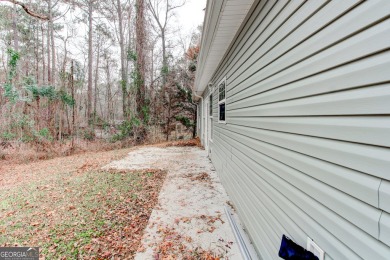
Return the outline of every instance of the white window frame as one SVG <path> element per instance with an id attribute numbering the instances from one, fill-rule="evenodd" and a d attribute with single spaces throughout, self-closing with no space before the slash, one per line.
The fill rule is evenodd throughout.
<path id="1" fill-rule="evenodd" d="M 218 123 L 226 124 L 226 110 L 227 112 L 226 105 L 226 97 L 227 93 L 226 89 L 227 89 L 226 81 L 226 77 L 224 77 L 219 83 L 217 86 L 218 92 Z M 220 104 L 225 104 L 225 120 L 220 120 Z M 223 82 L 225 86 L 224 91 L 224 99 L 220 100 L 220 85 L 223 84 Z"/>
<path id="2" fill-rule="evenodd" d="M 210 137 L 209 141 L 213 142 L 213 94 L 214 88 L 210 88 L 210 89 L 208 97 L 209 106 L 208 107 L 208 114 L 209 122 L 207 122 L 211 125 L 209 125 Z"/>
<path id="3" fill-rule="evenodd" d="M 208 96 L 209 106 L 208 113 L 209 111 L 209 117 L 212 118 L 213 118 L 213 114 L 214 110 L 213 112 L 213 106 L 212 108 L 213 104 L 212 100 L 213 98 L 213 92 L 210 92 Z"/>

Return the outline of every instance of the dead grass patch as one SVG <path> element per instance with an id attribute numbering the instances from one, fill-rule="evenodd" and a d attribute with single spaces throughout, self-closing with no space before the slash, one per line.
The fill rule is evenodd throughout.
<path id="1" fill-rule="evenodd" d="M 3 190 L 0 194 L 0 246 L 39 246 L 43 255 L 48 259 L 131 259 L 139 246 L 143 232 L 153 208 L 157 202 L 159 192 L 167 172 L 159 170 L 128 171 L 102 170 L 81 171 L 77 174 L 58 173 L 49 180 L 37 181 Z"/>
<path id="2" fill-rule="evenodd" d="M 88 152 L 95 152 L 108 151 L 121 148 L 134 146 L 133 143 L 121 142 L 112 143 L 102 140 L 88 141 L 81 139 L 76 139 L 73 147 L 70 140 L 64 141 L 45 141 L 26 143 L 17 141 L 9 142 L 4 141 L 0 143 L 1 150 L 0 159 L 9 163 L 18 163 L 35 162 L 35 161 L 51 159 L 59 157 L 81 154 Z"/>
<path id="3" fill-rule="evenodd" d="M 157 145 L 157 147 L 192 147 L 190 146 L 197 147 L 202 147 L 201 143 L 199 138 L 194 138 L 196 139 L 186 140 L 174 141 L 162 143 Z"/>
<path id="4" fill-rule="evenodd" d="M 99 152 L 89 152 L 63 157 L 59 157 L 51 159 L 32 162 L 19 163 L 17 162 L 4 161 L 0 163 L 0 190 L 11 187 L 16 186 L 35 181 L 51 179 L 59 173 L 65 173 L 69 175 L 82 173 L 83 171 L 96 170 L 114 160 L 122 159 L 124 157 L 131 151 L 137 148 L 133 147 L 131 148 Z"/>

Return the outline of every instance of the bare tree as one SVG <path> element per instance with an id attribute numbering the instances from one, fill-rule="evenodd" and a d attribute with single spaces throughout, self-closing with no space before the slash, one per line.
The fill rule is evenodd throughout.
<path id="1" fill-rule="evenodd" d="M 117 39 L 119 44 L 120 52 L 120 68 L 121 78 L 122 102 L 122 111 L 125 118 L 128 117 L 128 83 L 128 73 L 127 50 L 126 45 L 130 44 L 125 40 L 126 31 L 125 24 L 127 15 L 127 20 L 130 20 L 132 15 L 132 9 L 130 4 L 128 0 L 125 1 L 121 0 L 111 0 L 111 5 L 109 8 L 109 13 L 104 14 L 111 20 L 114 20 L 114 25 Z M 127 29 L 130 31 L 130 28 Z"/>
<path id="2" fill-rule="evenodd" d="M 148 8 L 150 11 L 154 20 L 157 25 L 158 33 L 161 38 L 162 50 L 162 80 L 164 85 L 167 80 L 168 67 L 167 48 L 167 39 L 166 41 L 169 20 L 174 16 L 174 10 L 184 5 L 186 1 L 184 0 L 180 2 L 176 3 L 172 0 L 146 0 L 147 2 Z"/>

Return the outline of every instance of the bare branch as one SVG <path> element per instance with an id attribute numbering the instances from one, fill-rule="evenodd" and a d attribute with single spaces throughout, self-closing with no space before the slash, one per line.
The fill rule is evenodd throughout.
<path id="1" fill-rule="evenodd" d="M 9 2 L 18 5 L 22 7 L 26 13 L 33 17 L 43 20 L 49 20 L 49 17 L 38 14 L 30 10 L 24 3 L 14 0 L 0 0 L 0 2 Z"/>

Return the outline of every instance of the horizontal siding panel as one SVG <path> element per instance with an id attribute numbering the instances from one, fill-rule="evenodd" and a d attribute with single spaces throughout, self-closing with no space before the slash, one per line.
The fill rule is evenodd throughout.
<path id="1" fill-rule="evenodd" d="M 221 163 L 220 168 L 223 168 L 226 164 L 226 160 L 221 158 L 227 158 L 229 157 L 231 153 L 225 149 L 223 145 L 222 146 L 222 142 L 218 142 L 218 138 L 217 136 L 215 142 L 214 140 L 215 145 L 215 149 L 216 153 L 217 154 L 219 155 L 221 159 Z"/>
<path id="2" fill-rule="evenodd" d="M 240 215 L 240 218 L 244 221 L 245 225 L 245 229 L 250 231 L 255 230 L 258 232 L 254 232 L 248 233 L 252 241 L 256 241 L 257 253 L 264 259 L 275 259 L 276 257 L 272 249 L 276 247 L 276 243 L 272 243 L 268 233 L 264 229 L 264 222 L 260 222 L 258 217 L 252 217 L 252 209 L 246 206 L 246 197 L 241 195 L 243 194 L 241 189 L 235 191 L 232 197 L 235 199 L 235 204 L 237 211 Z M 256 221 L 259 221 L 259 224 L 255 225 Z M 228 179 L 229 182 L 233 180 Z M 240 214 L 244 212 L 247 214 Z M 229 174 L 233 177 L 234 175 Z"/>
<path id="3" fill-rule="evenodd" d="M 337 164 L 381 178 L 386 179 L 390 179 L 388 172 L 390 168 L 390 150 L 385 148 L 344 142 L 298 135 L 251 128 L 231 125 L 229 129 L 237 133 L 265 142 L 304 154 Z"/>
<path id="4" fill-rule="evenodd" d="M 232 117 L 228 119 L 230 124 L 249 127 L 283 132 L 300 134 L 347 141 L 369 144 L 374 145 L 390 147 L 390 116 L 366 117 L 345 117 L 342 116 L 338 117 L 258 117 L 252 118 Z"/>
<path id="5" fill-rule="evenodd" d="M 381 241 L 387 245 L 390 246 L 390 214 L 385 212 L 384 212 L 381 218 L 380 223 L 380 241 Z M 390 257 L 390 254 L 389 255 Z"/>
<path id="6" fill-rule="evenodd" d="M 220 156 L 221 156 L 222 152 L 216 144 L 214 148 L 214 154 L 212 158 L 212 162 L 215 167 L 216 171 L 217 171 L 218 175 L 221 179 L 222 181 L 221 173 L 223 172 L 222 169 L 222 165 L 224 161 Z"/>
<path id="7" fill-rule="evenodd" d="M 264 249 L 268 251 L 270 257 L 264 259 L 280 259 L 278 256 L 278 251 L 281 239 L 281 234 L 285 234 L 291 236 L 289 233 L 285 232 L 281 224 L 281 219 L 277 219 L 271 214 L 269 205 L 267 204 L 270 200 L 264 196 L 264 193 L 245 182 L 242 184 L 237 192 L 242 198 L 240 202 L 236 204 L 240 216 L 244 214 L 251 219 L 251 230 L 262 230 L 262 232 L 257 232 L 255 239 L 255 241 L 264 241 L 266 246 L 262 251 L 260 248 L 260 255 L 264 250 Z M 233 178 L 238 178 L 242 173 L 240 168 L 231 161 L 229 166 L 230 170 L 228 174 Z M 253 198 L 248 201 L 248 197 Z"/>
<path id="8" fill-rule="evenodd" d="M 229 196 L 234 202 L 238 212 L 245 212 L 250 209 L 247 208 L 245 200 L 246 199 L 241 190 L 242 185 L 240 184 L 240 180 L 236 178 L 238 176 L 235 174 L 230 174 L 229 172 L 232 168 L 223 167 L 223 170 L 218 173 L 224 173 L 219 175 L 221 180 L 224 186 L 228 192 Z M 256 244 L 257 248 L 267 249 L 271 246 L 275 246 L 271 244 L 269 239 L 265 239 L 265 237 L 260 237 L 260 233 L 266 234 L 263 230 L 263 226 L 257 227 L 253 226 L 258 219 L 254 219 L 246 214 L 244 215 L 240 215 L 240 220 L 244 221 L 246 230 L 255 230 L 255 227 L 258 232 L 249 234 L 253 242 L 254 241 L 259 241 Z M 261 251 L 261 255 L 267 259 L 272 259 L 271 255 L 266 251 Z M 219 150 L 219 152 L 217 156 L 218 160 L 222 160 L 219 156 L 221 155 L 223 158 L 223 152 Z M 225 164 L 227 160 L 223 160 Z M 260 232 L 259 231 L 260 227 Z"/>
<path id="9" fill-rule="evenodd" d="M 241 163 L 240 168 L 243 168 L 247 166 L 254 171 L 260 173 L 262 178 L 271 185 L 293 204 L 294 204 L 302 210 L 309 213 L 312 218 L 313 218 L 330 232 L 349 246 L 352 250 L 365 259 L 386 259 L 390 254 L 390 249 L 382 243 L 335 213 L 319 203 L 315 200 L 302 192 L 265 168 L 245 156 L 239 159 L 233 156 L 233 161 L 237 164 Z M 260 182 L 257 178 L 255 182 L 259 183 Z M 342 259 L 351 259 L 349 258 L 339 258 Z M 251 179 L 253 182 L 255 179 Z M 284 213 L 289 214 L 289 212 Z"/>
<path id="10" fill-rule="evenodd" d="M 214 136 L 214 141 L 219 147 L 223 152 L 224 154 L 224 158 L 231 158 L 231 145 L 228 143 L 223 141 L 224 138 L 223 138 L 219 136 Z"/>
<path id="11" fill-rule="evenodd" d="M 233 57 L 233 60 L 229 60 L 227 63 L 230 67 L 238 62 L 242 63 L 246 61 L 245 56 L 247 59 L 251 55 L 247 55 L 247 51 L 249 51 L 256 47 L 256 40 L 263 35 L 265 35 L 264 31 L 265 32 L 275 20 L 275 17 L 279 17 L 280 14 L 284 9 L 288 2 L 280 1 L 268 1 L 264 8 L 260 4 L 258 10 L 260 10 L 259 14 L 254 22 L 255 26 L 253 26 L 248 30 L 239 43 L 241 44 L 235 46 L 235 53 L 229 57 Z M 225 69 L 225 72 L 231 69 Z M 239 45 L 241 48 L 237 49 Z M 279 22 L 278 26 L 281 24 Z"/>
<path id="12" fill-rule="evenodd" d="M 239 77 L 248 77 L 254 68 L 250 68 L 257 60 L 265 55 L 291 33 L 295 31 L 301 24 L 326 3 L 326 0 L 318 0 L 316 1 L 309 1 L 302 5 L 304 1 L 290 1 L 288 6 L 286 6 L 282 12 L 278 15 L 272 23 L 253 44 L 253 48 L 256 50 L 250 49 L 241 57 L 240 63 L 246 61 L 243 65 L 236 64 L 236 67 L 230 73 L 229 79 L 235 86 L 235 79 Z M 258 69 L 259 65 L 255 68 Z"/>
<path id="13" fill-rule="evenodd" d="M 316 33 L 336 19 L 343 13 L 357 4 L 359 1 L 353 0 L 354 1 L 331 2 L 321 9 L 292 33 L 288 35 L 277 45 L 266 45 L 272 49 L 266 56 L 262 57 L 261 62 L 258 64 L 253 62 L 255 58 L 259 59 L 261 55 L 257 54 L 257 49 L 245 47 L 236 51 L 239 52 L 250 52 L 246 55 L 252 56 L 252 63 L 241 60 L 235 64 L 235 68 L 242 66 L 249 70 L 251 66 L 259 70 L 266 66 L 272 61 L 280 57 L 283 61 L 280 66 L 276 71 L 292 65 L 293 63 L 303 59 L 328 46 L 340 39 L 340 32 L 329 32 L 334 26 L 338 27 L 337 24 L 327 28 L 321 34 L 313 36 Z M 357 13 L 352 18 L 350 14 L 344 24 L 345 24 L 340 31 L 349 34 L 366 25 L 367 19 L 358 16 L 362 14 L 359 7 L 356 12 L 354 9 L 352 12 Z M 307 45 L 303 52 L 299 51 L 302 47 L 299 45 Z M 355 17 L 359 17 L 359 20 L 350 25 Z M 288 53 L 286 52 L 294 48 L 298 50 Z M 229 70 L 227 70 L 229 75 L 234 73 Z M 229 78 L 230 81 L 235 80 L 235 77 Z M 313 37 L 306 42 L 305 41 L 308 37 Z M 326 39 L 317 39 L 320 37 L 324 37 Z M 286 55 L 287 59 L 280 56 Z M 254 71 L 252 68 L 251 70 L 252 74 Z M 365 21 L 360 22 L 363 18 Z M 314 39 L 315 43 L 311 43 Z M 372 20 L 372 17 L 367 18 Z M 253 46 L 258 46 L 259 43 Z M 310 3 L 318 1 L 311 1 Z"/>
<path id="14" fill-rule="evenodd" d="M 390 213 L 390 182 L 385 180 L 382 180 L 379 190 L 379 207 L 384 210 L 388 213 Z"/>
<path id="15" fill-rule="evenodd" d="M 343 167 L 332 164 L 332 163 L 317 159 L 309 155 L 305 155 L 297 152 L 250 138 L 235 132 L 231 132 L 223 129 L 219 129 L 223 134 L 228 136 L 232 139 L 245 144 L 249 147 L 287 165 L 323 182 L 375 207 L 378 207 L 378 188 L 381 182 L 381 180 L 372 176 Z"/>
<path id="16" fill-rule="evenodd" d="M 276 161 L 270 157 L 255 151 L 236 141 L 231 141 L 235 144 L 234 147 L 242 153 L 246 155 L 250 155 L 250 158 L 271 172 L 297 188 L 333 211 L 351 222 L 377 239 L 379 237 L 378 222 L 382 211 L 357 200 L 352 197 L 317 180 L 310 177 L 305 174 L 285 165 L 281 162 Z M 246 157 L 233 153 L 234 155 L 243 161 L 245 161 Z"/>
<path id="17" fill-rule="evenodd" d="M 251 233 L 250 236 L 253 241 L 258 241 L 257 246 L 263 249 L 261 252 L 265 259 L 275 259 L 276 255 L 275 255 L 263 250 L 269 250 L 269 248 L 276 248 L 276 244 L 278 244 L 277 238 L 271 234 L 276 234 L 272 230 L 270 234 L 270 228 L 262 223 L 266 223 L 264 218 L 260 219 L 261 215 L 256 214 L 256 216 L 252 215 L 252 209 L 256 209 L 257 207 L 252 205 L 252 202 L 246 201 L 245 193 L 240 189 L 245 189 L 245 185 L 242 180 L 237 173 L 233 170 L 231 166 L 226 167 L 222 167 L 224 168 L 220 175 L 221 181 L 228 191 L 230 198 L 235 202 L 235 206 L 239 213 L 243 213 L 249 211 L 251 212 L 250 214 L 240 215 L 241 220 L 244 221 L 246 230 L 258 230 L 255 234 Z M 223 145 L 218 147 L 219 154 L 218 155 L 222 156 L 224 164 L 227 164 L 226 157 L 227 159 L 227 154 L 223 150 L 220 150 L 222 146 L 227 145 L 224 141 L 217 142 Z M 263 231 L 264 228 L 269 232 Z M 270 242 L 273 239 L 275 243 Z M 264 234 L 260 237 L 260 233 Z M 259 229 L 262 231 L 259 233 Z"/>
<path id="18" fill-rule="evenodd" d="M 386 245 L 390 246 L 390 214 L 386 212 L 383 212 L 379 225 L 380 233 L 379 240 L 386 244 Z"/>
<path id="19" fill-rule="evenodd" d="M 371 24 L 388 16 L 389 2 L 367 1 L 363 3 L 335 22 L 328 24 L 342 13 L 356 4 L 356 1 L 352 2 L 346 1 L 339 2 L 333 1 L 313 16 L 310 20 L 294 33 L 289 36 L 283 43 L 276 47 L 280 55 L 284 54 L 278 61 L 272 65 L 269 71 L 276 72 L 287 68 L 299 61 L 306 59 L 316 53 L 334 44 L 340 40 L 347 37 Z M 285 53 L 299 42 L 301 43 L 292 51 Z M 314 33 L 326 25 L 329 25 L 312 36 L 310 35 Z M 268 63 L 263 63 L 258 66 L 259 70 Z M 263 79 L 267 73 L 262 73 Z M 306 40 L 306 36 L 311 38 Z M 245 47 L 243 51 L 248 51 Z M 299 30 L 303 30 L 302 34 Z"/>
<path id="20" fill-rule="evenodd" d="M 323 226 L 318 224 L 320 219 L 314 219 L 308 216 L 306 212 L 312 212 L 303 210 L 291 201 L 289 198 L 293 198 L 295 196 L 285 196 L 287 192 L 286 187 L 281 188 L 281 186 L 274 185 L 269 181 L 268 176 L 271 175 L 267 170 L 261 167 L 255 169 L 255 173 L 251 167 L 252 161 L 249 165 L 247 161 L 242 161 L 234 156 L 232 162 L 229 161 L 228 164 L 234 171 L 238 173 L 245 182 L 244 187 L 248 186 L 244 191 L 244 195 L 247 190 L 261 190 L 271 198 L 274 203 L 278 205 L 280 209 L 298 225 L 305 228 L 311 237 L 321 244 L 319 245 L 338 259 L 360 259 L 357 255 L 337 240 L 332 233 L 326 230 Z M 253 199 L 247 196 L 246 201 Z M 244 214 L 248 214 L 247 210 Z"/>
<path id="21" fill-rule="evenodd" d="M 269 54 L 250 66 L 248 64 L 242 65 L 247 67 L 253 74 L 255 69 L 259 70 L 266 67 L 266 71 L 274 73 L 285 69 L 291 66 L 295 63 L 301 61 L 330 46 L 342 39 L 354 33 L 377 21 L 388 15 L 387 11 L 383 4 L 387 4 L 390 9 L 389 3 L 381 3 L 377 1 L 368 1 L 363 3 L 335 22 L 330 24 L 335 19 L 341 14 L 355 5 L 358 1 L 341 1 L 343 2 L 332 1 L 302 25 L 296 31 L 291 34 L 277 46 L 270 46 L 274 48 Z M 272 75 L 262 71 L 262 79 Z M 270 66 L 269 63 L 278 58 L 279 59 Z M 253 53 L 253 57 L 258 58 L 257 53 Z M 244 76 L 239 76 L 242 78 L 248 78 Z M 232 88 L 236 86 L 234 82 Z M 228 79 L 231 81 L 236 78 Z M 330 25 L 324 29 L 321 28 Z M 376 14 L 374 15 L 366 15 L 368 14 Z"/>
<path id="22" fill-rule="evenodd" d="M 234 109 L 258 105 L 283 101 L 293 99 L 349 89 L 363 86 L 376 84 L 390 81 L 390 52 L 388 51 L 365 59 L 356 61 L 352 63 L 301 80 L 285 85 L 280 88 L 275 88 L 271 90 L 257 94 L 233 103 L 229 103 L 229 109 Z"/>
<path id="23" fill-rule="evenodd" d="M 229 103 L 234 102 L 253 95 L 263 92 L 268 89 L 272 89 L 315 74 L 320 73 L 333 68 L 359 59 L 372 54 L 385 50 L 390 47 L 389 35 L 390 33 L 390 21 L 386 20 L 337 44 L 278 73 L 274 73 L 280 70 L 281 65 L 286 61 L 281 59 L 273 63 L 244 81 L 245 86 L 252 86 L 243 90 L 244 86 L 235 88 L 227 93 L 230 98 Z M 235 83 L 228 80 L 228 90 L 235 86 Z M 246 78 L 243 76 L 240 81 L 241 82 Z"/>
<path id="24" fill-rule="evenodd" d="M 323 259 L 328 260 L 332 260 L 334 259 L 325 252 L 325 258 Z"/>
<path id="25" fill-rule="evenodd" d="M 264 211 L 268 218 L 272 219 L 272 222 L 274 226 L 280 225 L 280 228 L 277 234 L 286 234 L 300 244 L 306 243 L 307 236 L 302 229 L 297 226 L 289 217 L 285 215 L 279 207 L 273 203 L 272 199 L 267 196 L 262 190 L 258 189 L 251 189 L 244 187 L 245 182 L 239 184 L 242 184 L 238 186 L 241 191 L 236 191 L 240 194 L 245 194 L 248 196 L 253 198 L 253 200 L 247 201 L 243 204 L 249 204 L 256 201 L 256 203 L 249 206 L 252 208 L 257 209 L 261 209 L 261 211 Z M 222 178 L 226 176 L 236 176 L 241 177 L 243 173 L 239 173 L 234 170 L 230 169 L 224 173 Z M 276 222 L 277 219 L 280 222 Z M 224 143 L 225 141 L 220 140 Z"/>
<path id="26" fill-rule="evenodd" d="M 229 110 L 229 101 L 227 104 L 227 117 L 268 116 L 291 116 L 314 115 L 320 116 L 325 115 L 383 115 L 390 114 L 390 84 L 385 84 L 383 85 L 375 86 L 328 94 L 319 96 L 309 97 L 295 100 L 252 107 L 233 110 Z"/>

